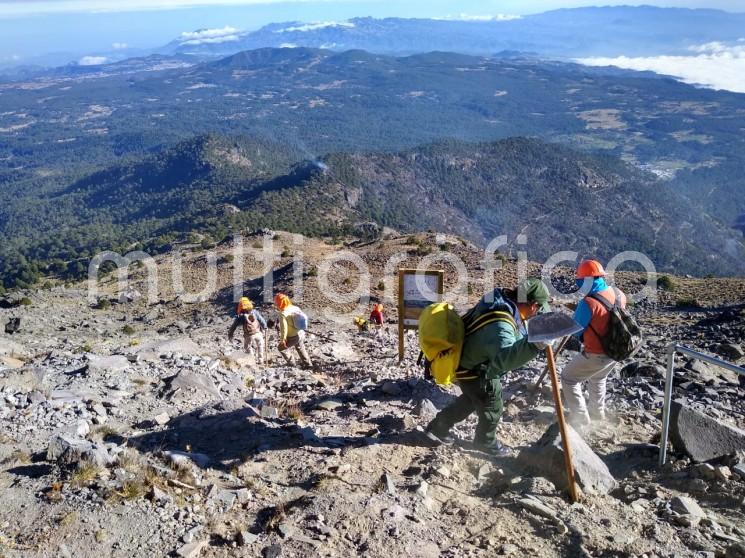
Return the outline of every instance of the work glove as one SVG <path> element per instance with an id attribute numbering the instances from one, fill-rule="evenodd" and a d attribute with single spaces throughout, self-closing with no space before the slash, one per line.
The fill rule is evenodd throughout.
<path id="1" fill-rule="evenodd" d="M 285 341 L 281 341 L 278 346 L 279 350 L 281 351 L 286 350 L 287 346 L 286 342 Z"/>
<path id="2" fill-rule="evenodd" d="M 552 341 L 540 342 L 534 342 L 533 344 L 538 350 L 544 352 L 547 348 L 551 347 L 553 349 L 555 344 L 555 340 L 550 340 Z"/>

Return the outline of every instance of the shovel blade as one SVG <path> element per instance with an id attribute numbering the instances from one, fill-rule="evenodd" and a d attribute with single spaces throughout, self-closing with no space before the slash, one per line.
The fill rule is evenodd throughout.
<path id="1" fill-rule="evenodd" d="M 572 316 L 559 312 L 549 312 L 551 313 L 541 314 L 533 318 L 528 321 L 528 340 L 531 342 L 547 342 L 576 334 L 583 330 L 582 326 L 575 321 Z"/>

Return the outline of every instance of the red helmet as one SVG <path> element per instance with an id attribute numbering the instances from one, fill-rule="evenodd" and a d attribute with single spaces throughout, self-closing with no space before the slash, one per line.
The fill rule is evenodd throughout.
<path id="1" fill-rule="evenodd" d="M 277 308 L 281 311 L 286 309 L 292 303 L 287 295 L 279 293 L 274 297 L 274 303 Z"/>
<path id="2" fill-rule="evenodd" d="M 583 279 L 589 277 L 605 277 L 606 273 L 602 265 L 597 260 L 583 260 L 578 266 L 576 270 L 576 279 Z"/>

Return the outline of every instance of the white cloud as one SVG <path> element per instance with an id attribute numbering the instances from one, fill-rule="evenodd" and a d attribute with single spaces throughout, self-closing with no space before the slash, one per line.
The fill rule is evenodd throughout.
<path id="1" fill-rule="evenodd" d="M 608 58 L 593 58 L 577 59 L 579 63 L 592 66 L 614 66 L 626 69 L 641 71 L 650 71 L 673 76 L 686 83 L 716 89 L 745 93 L 745 46 L 740 40 L 732 46 L 721 42 L 714 42 L 693 46 L 688 50 L 697 54 L 689 56 L 622 57 Z"/>
<path id="2" fill-rule="evenodd" d="M 112 48 L 116 50 L 121 50 L 126 49 L 128 48 L 128 44 L 124 42 L 115 42 L 113 43 L 112 44 Z"/>
<path id="3" fill-rule="evenodd" d="M 72 12 L 129 12 L 149 10 L 168 10 L 201 6 L 258 5 L 267 5 L 290 2 L 294 3 L 309 2 L 317 0 L 14 0 L 0 0 L 0 17 L 13 17 Z"/>
<path id="4" fill-rule="evenodd" d="M 280 46 L 280 48 L 298 48 L 298 45 L 293 43 L 282 43 Z"/>
<path id="5" fill-rule="evenodd" d="M 488 15 L 474 15 L 463 13 L 456 16 L 448 16 L 441 18 L 434 18 L 436 19 L 456 21 L 492 22 L 497 21 L 510 21 L 520 19 L 523 17 L 519 15 L 504 14 Z"/>
<path id="6" fill-rule="evenodd" d="M 238 29 L 228 26 L 223 28 L 211 29 L 204 29 L 192 32 L 185 32 L 181 33 L 180 39 L 181 44 L 186 45 L 215 44 L 238 41 L 240 38 L 240 33 Z"/>
<path id="7" fill-rule="evenodd" d="M 354 28 L 356 24 L 349 22 L 336 22 L 330 21 L 328 22 L 318 22 L 306 24 L 303 25 L 290 27 L 275 31 L 276 33 L 295 32 L 305 32 L 318 30 L 326 28 L 337 27 L 350 28 Z"/>
<path id="8" fill-rule="evenodd" d="M 106 63 L 108 59 L 102 56 L 83 56 L 77 63 L 82 66 L 87 66 L 100 65 Z"/>

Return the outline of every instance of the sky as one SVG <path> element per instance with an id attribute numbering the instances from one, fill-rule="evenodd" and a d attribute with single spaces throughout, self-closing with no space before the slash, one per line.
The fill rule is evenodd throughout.
<path id="1" fill-rule="evenodd" d="M 445 17 L 463 14 L 471 16 L 496 15 L 522 15 L 563 8 L 602 4 L 597 1 L 565 0 L 401 0 L 394 2 L 387 0 L 74 0 L 0 0 L 0 64 L 32 62 L 34 57 L 51 53 L 60 53 L 59 64 L 79 57 L 129 48 L 153 48 L 166 44 L 183 32 L 204 28 L 222 28 L 228 26 L 243 30 L 256 29 L 270 22 L 339 20 L 362 16 L 385 17 Z M 740 0 L 650 0 L 642 3 L 662 6 L 718 8 L 729 11 L 745 11 L 745 2 Z"/>

